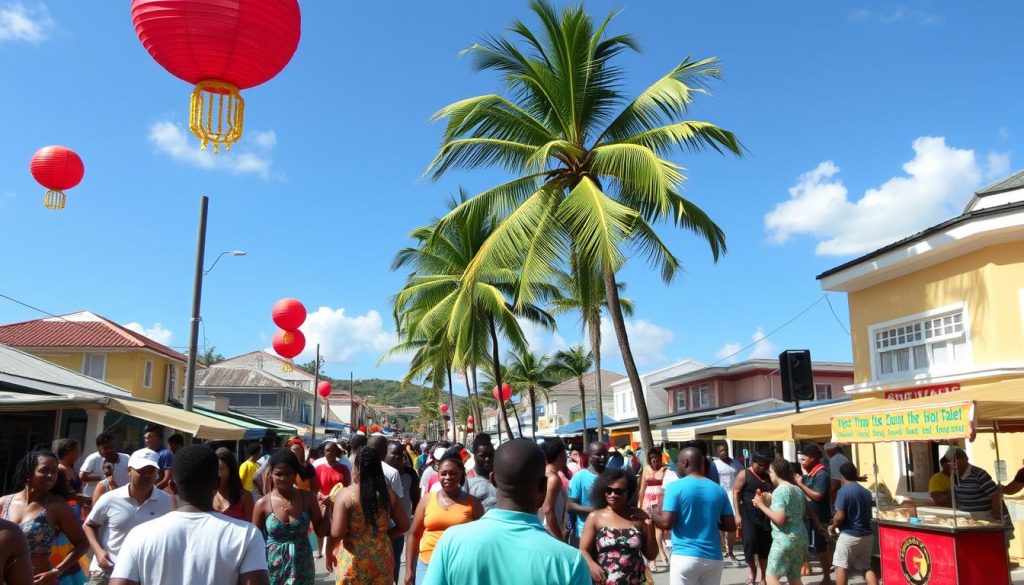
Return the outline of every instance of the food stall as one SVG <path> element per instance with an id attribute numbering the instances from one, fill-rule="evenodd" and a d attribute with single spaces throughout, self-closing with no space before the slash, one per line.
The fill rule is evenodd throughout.
<path id="1" fill-rule="evenodd" d="M 873 469 L 878 507 L 877 517 L 882 579 L 886 584 L 903 583 L 911 585 L 950 585 L 963 584 L 1010 585 L 1005 537 L 1006 528 L 1001 520 L 992 520 L 990 512 L 965 512 L 956 510 L 955 486 L 951 484 L 952 509 L 885 506 L 878 497 L 878 467 L 876 462 Z M 958 439 L 973 440 L 977 431 L 974 401 L 958 401 L 947 403 L 832 415 L 832 441 L 853 444 L 870 444 L 874 453 L 878 442 L 954 440 Z"/>

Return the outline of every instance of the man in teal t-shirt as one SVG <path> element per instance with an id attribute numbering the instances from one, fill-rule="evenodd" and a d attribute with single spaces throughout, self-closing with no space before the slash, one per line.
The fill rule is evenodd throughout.
<path id="1" fill-rule="evenodd" d="M 592 487 L 598 476 L 605 470 L 608 453 L 607 447 L 599 442 L 593 442 L 588 446 L 589 466 L 574 474 L 569 484 L 567 504 L 572 531 L 570 535 L 570 543 L 574 546 L 578 545 L 580 535 L 587 516 L 592 510 L 591 495 Z"/>
<path id="2" fill-rule="evenodd" d="M 670 566 L 671 582 L 676 583 L 693 583 L 699 585 L 720 585 L 723 570 L 720 531 L 732 532 L 736 530 L 734 513 L 728 497 L 719 484 L 703 477 L 704 459 L 701 451 L 693 447 L 688 447 L 679 454 L 677 466 L 682 479 L 673 482 L 665 488 L 664 501 L 661 511 L 654 514 L 654 522 L 660 529 L 671 530 L 672 552 Z"/>

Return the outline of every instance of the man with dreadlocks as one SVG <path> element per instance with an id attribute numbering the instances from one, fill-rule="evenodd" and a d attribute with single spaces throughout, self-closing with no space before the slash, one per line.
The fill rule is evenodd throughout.
<path id="1" fill-rule="evenodd" d="M 380 456 L 374 448 L 362 448 L 356 455 L 356 463 L 352 485 L 337 493 L 334 501 L 330 535 L 327 550 L 332 552 L 339 540 L 343 543 L 336 558 L 329 554 L 327 558 L 327 567 L 330 572 L 337 565 L 338 585 L 393 585 L 393 558 L 391 540 L 405 533 L 409 527 L 409 518 L 396 494 L 389 488 L 383 470 Z"/>

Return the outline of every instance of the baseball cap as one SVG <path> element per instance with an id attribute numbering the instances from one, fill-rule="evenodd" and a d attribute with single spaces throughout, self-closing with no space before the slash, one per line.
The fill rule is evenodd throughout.
<path id="1" fill-rule="evenodd" d="M 824 445 L 824 450 L 827 451 L 839 449 L 840 447 L 839 443 L 835 442 L 829 442 Z"/>
<path id="2" fill-rule="evenodd" d="M 159 458 L 157 453 L 153 450 L 147 448 L 143 448 L 132 453 L 129 459 L 128 467 L 132 469 L 140 470 L 145 467 L 150 466 L 159 469 Z"/>
<path id="3" fill-rule="evenodd" d="M 433 452 L 433 458 L 436 460 L 440 460 L 448 450 L 444 447 L 436 447 Z"/>

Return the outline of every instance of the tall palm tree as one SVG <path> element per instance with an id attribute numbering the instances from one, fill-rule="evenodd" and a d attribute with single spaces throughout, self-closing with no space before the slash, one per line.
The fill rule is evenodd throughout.
<path id="1" fill-rule="evenodd" d="M 578 264 L 570 259 L 569 270 L 557 270 L 554 276 L 555 285 L 561 292 L 561 296 L 552 300 L 552 314 L 556 315 L 570 312 L 579 314 L 581 327 L 588 337 L 594 361 L 597 419 L 597 432 L 599 440 L 604 440 L 603 388 L 601 375 L 602 309 L 607 307 L 607 297 L 604 287 L 605 283 L 601 274 L 595 272 L 581 273 Z M 632 316 L 634 309 L 633 301 L 619 296 L 619 304 L 624 315 Z M 620 293 L 625 290 L 626 284 L 619 281 L 617 285 Z"/>
<path id="2" fill-rule="evenodd" d="M 547 390 L 557 384 L 557 381 L 548 356 L 535 354 L 529 350 L 525 351 L 510 351 L 507 358 L 508 364 L 507 378 L 510 383 L 520 388 L 520 395 L 525 388 L 530 405 L 530 412 L 532 424 L 531 429 L 532 439 L 536 439 L 537 414 L 536 403 L 538 391 L 547 397 Z"/>
<path id="3" fill-rule="evenodd" d="M 440 149 L 427 171 L 435 179 L 456 168 L 500 167 L 515 175 L 514 179 L 484 191 L 450 211 L 441 224 L 481 208 L 496 211 L 504 216 L 464 272 L 468 282 L 496 266 L 518 265 L 522 277 L 513 298 L 520 304 L 535 301 L 535 283 L 544 281 L 553 269 L 573 256 L 583 270 L 593 270 L 604 278 L 610 315 L 635 398 L 643 446 L 648 452 L 653 445 L 646 405 L 619 302 L 616 274 L 625 261 L 627 248 L 647 258 L 669 284 L 677 275 L 681 262 L 660 239 L 653 226 L 665 222 L 693 232 L 708 243 L 715 261 L 725 250 L 725 233 L 696 205 L 680 195 L 685 169 L 666 158 L 679 150 L 693 152 L 709 150 L 741 154 L 743 148 L 732 133 L 708 122 L 685 119 L 695 96 L 707 93 L 707 81 L 720 77 L 717 59 L 685 60 L 631 100 L 622 92 L 624 72 L 613 64 L 613 58 L 637 46 L 632 36 L 605 34 L 614 12 L 596 26 L 582 6 L 567 6 L 560 15 L 546 0 L 533 0 L 529 4 L 541 23 L 537 33 L 521 22 L 512 22 L 510 38 L 492 36 L 466 49 L 477 69 L 500 74 L 510 96 L 487 94 L 460 100 L 440 110 L 433 118 L 446 121 Z M 471 291 L 465 290 L 461 304 L 468 305 Z"/>
<path id="4" fill-rule="evenodd" d="M 587 439 L 587 415 L 585 389 L 583 378 L 594 365 L 593 355 L 584 349 L 582 343 L 555 353 L 552 367 L 555 372 L 566 378 L 573 378 L 577 380 L 581 399 L 582 413 L 582 429 L 585 448 Z"/>
<path id="5" fill-rule="evenodd" d="M 492 232 L 496 221 L 490 210 L 479 208 L 473 212 L 461 214 L 456 221 L 419 228 L 411 234 L 419 245 L 398 252 L 391 268 L 411 267 L 413 271 L 402 290 L 393 299 L 393 310 L 399 333 L 407 341 L 417 340 L 430 344 L 440 343 L 442 339 L 452 347 L 451 368 L 460 369 L 478 365 L 486 347 L 490 345 L 492 370 L 496 371 L 496 385 L 501 385 L 499 337 L 503 337 L 515 349 L 525 348 L 526 343 L 517 318 L 524 318 L 550 329 L 555 327 L 554 317 L 532 302 L 513 303 L 513 294 L 522 287 L 517 272 L 504 266 L 494 265 L 469 275 L 466 270 Z M 545 281 L 528 286 L 537 299 L 547 300 L 556 296 L 555 288 Z M 513 438 L 505 406 L 502 402 L 500 407 L 508 438 Z"/>
<path id="6" fill-rule="evenodd" d="M 483 365 L 483 378 L 486 385 L 496 387 L 502 386 L 497 380 L 503 380 L 507 383 L 512 384 L 512 380 L 509 379 L 509 368 L 500 362 L 497 376 L 494 367 L 490 364 Z M 516 394 L 514 388 L 507 403 L 512 410 L 513 418 L 516 423 L 520 438 L 524 436 L 520 418 L 516 407 L 514 398 Z M 500 402 L 503 406 L 504 401 L 494 400 L 495 404 Z M 509 427 L 509 438 L 513 438 L 511 434 L 511 430 Z"/>

